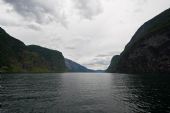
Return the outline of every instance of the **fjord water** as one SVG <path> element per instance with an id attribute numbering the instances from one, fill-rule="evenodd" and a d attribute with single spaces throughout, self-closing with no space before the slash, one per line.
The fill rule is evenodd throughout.
<path id="1" fill-rule="evenodd" d="M 68 73 L 64 74 L 0 74 L 0 113 L 150 113 L 155 113 L 153 112 L 162 113 L 170 113 L 170 76 L 162 75 L 131 75 L 123 74 L 89 73 L 85 74 L 79 73 Z"/>

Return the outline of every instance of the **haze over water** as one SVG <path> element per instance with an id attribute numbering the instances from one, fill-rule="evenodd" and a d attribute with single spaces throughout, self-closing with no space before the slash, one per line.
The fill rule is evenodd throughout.
<path id="1" fill-rule="evenodd" d="M 116 74 L 112 74 L 100 73 L 102 74 L 92 73 L 83 74 L 81 73 L 68 73 L 64 74 L 5 74 L 7 75 L 1 74 L 0 77 L 0 85 L 1 83 L 0 92 L 0 112 L 3 113 L 146 113 L 151 112 L 170 113 L 170 86 L 169 82 L 170 77 L 165 75 L 134 75 Z"/>

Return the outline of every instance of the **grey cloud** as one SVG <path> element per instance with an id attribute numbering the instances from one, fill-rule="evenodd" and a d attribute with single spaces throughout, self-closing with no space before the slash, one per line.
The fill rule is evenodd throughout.
<path id="1" fill-rule="evenodd" d="M 16 22 L 9 20 L 7 20 L 0 18 L 0 25 L 5 26 L 19 26 L 21 25 Z"/>
<path id="2" fill-rule="evenodd" d="M 118 55 L 121 53 L 117 51 L 108 51 L 110 52 L 106 52 L 105 54 L 99 54 L 97 55 L 92 59 L 85 63 L 83 64 L 86 65 L 88 67 L 93 67 L 91 68 L 96 67 L 99 69 L 103 68 L 104 69 L 105 69 L 109 66 L 111 59 L 114 55 Z"/>
<path id="3" fill-rule="evenodd" d="M 93 59 L 90 63 L 86 63 L 82 64 L 90 68 L 94 68 L 95 67 L 97 69 L 106 69 L 108 67 L 109 63 L 108 61 L 100 59 L 101 60 L 94 60 L 93 62 Z"/>
<path id="4" fill-rule="evenodd" d="M 94 63 L 101 65 L 108 65 L 108 61 L 101 59 L 103 60 L 97 59 L 99 60 L 95 60 Z"/>
<path id="5" fill-rule="evenodd" d="M 111 51 L 109 52 L 104 54 L 100 54 L 96 56 L 96 58 L 100 58 L 103 57 L 104 58 L 109 57 L 115 55 L 119 55 L 121 53 L 117 51 Z"/>
<path id="6" fill-rule="evenodd" d="M 95 57 L 100 57 L 98 58 L 103 57 L 108 57 L 114 54 L 100 54 Z"/>
<path id="7" fill-rule="evenodd" d="M 88 61 L 89 62 L 82 64 L 88 67 L 95 67 L 100 69 L 103 68 L 103 69 L 108 67 L 108 66 L 110 62 L 110 59 L 109 61 L 107 57 L 101 58 L 96 58 L 98 57 L 94 58 L 93 59 Z"/>
<path id="8" fill-rule="evenodd" d="M 36 0 L 3 0 L 5 4 L 6 3 L 9 4 L 13 7 L 14 11 L 18 13 L 20 16 L 24 18 L 24 20 L 31 21 L 35 22 L 39 24 L 47 24 L 51 22 L 54 22 L 62 24 L 65 27 L 67 27 L 68 22 L 67 21 L 69 17 L 66 14 L 65 10 L 66 10 L 63 4 L 67 3 L 66 2 L 65 0 L 50 0 L 46 1 Z M 100 0 L 72 0 L 72 2 L 74 5 L 74 9 L 78 9 L 76 10 L 80 13 L 77 13 L 84 18 L 91 19 L 102 12 L 102 8 L 101 5 Z"/>
<path id="9" fill-rule="evenodd" d="M 32 24 L 28 24 L 27 26 L 26 24 L 26 27 L 33 30 L 40 31 L 41 29 L 42 28 L 37 25 Z"/>
<path id="10" fill-rule="evenodd" d="M 70 46 L 64 48 L 70 50 L 75 50 L 77 48 Z"/>
<path id="11" fill-rule="evenodd" d="M 62 37 L 62 36 L 54 34 L 50 34 L 50 39 L 48 39 L 52 42 L 63 42 Z"/>
<path id="12" fill-rule="evenodd" d="M 6 19 L 4 19 L 0 18 L 0 25 L 4 26 L 17 27 L 23 27 L 28 28 L 34 30 L 38 30 L 36 31 L 42 30 L 40 29 L 42 28 L 37 25 L 29 23 L 31 24 L 22 24 L 18 22 Z"/>
<path id="13" fill-rule="evenodd" d="M 56 7 L 58 6 L 54 7 L 54 5 L 53 0 L 50 0 L 45 2 L 46 1 L 34 0 L 2 0 L 5 2 L 13 6 L 14 10 L 23 17 L 29 21 L 35 21 L 37 23 L 42 24 L 46 24 L 52 21 L 55 21 L 60 23 L 64 25 L 65 26 L 66 26 L 66 22 L 64 13 L 60 11 L 62 10 L 60 9 L 56 10 Z M 51 4 L 47 4 L 45 3 L 50 2 L 51 1 Z M 54 4 L 56 5 L 58 5 L 59 4 Z"/>
<path id="14" fill-rule="evenodd" d="M 103 10 L 101 5 L 101 1 L 99 0 L 73 0 L 76 8 L 77 8 L 80 15 L 84 18 L 91 19 L 95 16 L 100 15 L 98 14 L 102 13 L 102 9 Z"/>

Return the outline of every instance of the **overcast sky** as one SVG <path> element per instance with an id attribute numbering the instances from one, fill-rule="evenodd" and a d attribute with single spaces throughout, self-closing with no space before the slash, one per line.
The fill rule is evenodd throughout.
<path id="1" fill-rule="evenodd" d="M 124 47 L 129 41 L 136 31 L 142 24 L 170 7 L 170 0 L 0 0 L 0 26 L 5 29 L 8 33 L 24 42 L 26 45 L 33 44 L 42 46 L 61 51 L 65 57 L 73 60 L 89 68 L 96 69 L 106 69 L 109 64 L 111 59 L 113 55 L 118 54 L 124 49 Z"/>

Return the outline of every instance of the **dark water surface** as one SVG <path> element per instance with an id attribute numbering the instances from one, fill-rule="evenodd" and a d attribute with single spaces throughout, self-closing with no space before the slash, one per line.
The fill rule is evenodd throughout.
<path id="1" fill-rule="evenodd" d="M 66 74 L 10 74 L 0 75 L 0 113 L 170 113 L 170 76 L 162 75 L 136 75 L 114 74 L 108 74 L 100 73 L 102 74 L 90 73 L 86 74 L 78 73 L 68 73 Z"/>

